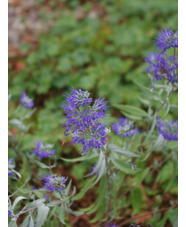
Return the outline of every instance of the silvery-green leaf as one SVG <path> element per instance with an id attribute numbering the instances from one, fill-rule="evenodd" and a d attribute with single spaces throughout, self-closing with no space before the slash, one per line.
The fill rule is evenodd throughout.
<path id="1" fill-rule="evenodd" d="M 169 112 L 170 108 L 170 103 L 168 101 L 167 105 L 166 112 L 163 117 L 164 119 L 166 117 Z"/>
<path id="2" fill-rule="evenodd" d="M 21 227 L 27 227 L 29 223 L 30 217 L 30 215 L 26 216 L 26 217 L 21 225 Z"/>
<path id="3" fill-rule="evenodd" d="M 69 198 L 72 198 L 76 193 L 76 187 L 73 187 L 73 191 Z"/>
<path id="4" fill-rule="evenodd" d="M 93 175 L 97 170 L 98 172 L 101 166 L 102 162 L 102 161 L 104 157 L 103 153 L 101 150 L 100 153 L 98 161 L 95 167 L 91 173 L 85 176 L 88 176 Z"/>
<path id="5" fill-rule="evenodd" d="M 88 189 L 90 189 L 92 187 L 100 180 L 104 173 L 105 172 L 106 162 L 105 158 L 103 158 L 102 161 L 101 168 L 100 168 L 98 176 L 96 180 Z"/>
<path id="6" fill-rule="evenodd" d="M 30 118 L 36 110 L 36 108 L 34 108 L 34 109 L 28 112 L 23 118 L 24 119 Z"/>
<path id="7" fill-rule="evenodd" d="M 55 200 L 51 202 L 45 205 L 49 207 L 53 207 L 57 206 L 63 202 L 60 200 Z"/>
<path id="8" fill-rule="evenodd" d="M 22 122 L 18 119 L 12 119 L 9 121 L 9 125 L 10 124 L 22 130 L 27 131 L 29 127 L 27 127 L 22 123 L 24 122 Z"/>
<path id="9" fill-rule="evenodd" d="M 44 225 L 44 223 L 46 220 L 49 210 L 50 209 L 46 206 L 43 206 L 38 208 L 38 212 L 36 222 L 36 227 L 40 227 Z"/>
<path id="10" fill-rule="evenodd" d="M 139 98 L 140 101 L 144 104 L 150 106 L 150 101 L 146 100 L 142 98 Z"/>
<path id="11" fill-rule="evenodd" d="M 20 178 L 21 178 L 21 174 L 18 172 L 14 170 L 12 171 Z"/>
<path id="12" fill-rule="evenodd" d="M 71 159 L 61 158 L 63 160 L 67 162 L 73 162 L 71 163 L 75 162 L 82 161 L 94 158 L 98 156 L 98 154 L 94 154 L 90 155 L 85 155 L 81 157 Z"/>
<path id="13" fill-rule="evenodd" d="M 67 196 L 69 193 L 72 181 L 71 179 L 69 183 L 68 184 L 68 185 L 65 190 L 65 195 Z"/>
<path id="14" fill-rule="evenodd" d="M 142 120 L 142 117 L 138 116 L 135 116 L 131 114 L 121 111 L 124 116 L 132 120 Z"/>
<path id="15" fill-rule="evenodd" d="M 30 216 L 30 220 L 29 227 L 34 227 L 34 222 L 32 216 Z"/>
<path id="16" fill-rule="evenodd" d="M 14 201 L 12 206 L 12 210 L 14 210 L 16 205 L 17 205 L 18 202 L 24 199 L 28 199 L 22 196 L 18 196 Z"/>
<path id="17" fill-rule="evenodd" d="M 157 139 L 156 142 L 155 142 L 153 147 L 152 150 L 160 150 L 162 147 L 165 141 L 162 135 L 160 134 Z"/>
<path id="18" fill-rule="evenodd" d="M 156 125 L 156 120 L 157 114 L 156 112 L 153 118 L 151 128 L 146 137 L 147 140 L 152 134 Z"/>
<path id="19" fill-rule="evenodd" d="M 43 168 L 48 168 L 50 167 L 41 162 L 36 160 L 33 161 L 40 167 Z"/>
<path id="20" fill-rule="evenodd" d="M 140 171 L 140 169 L 135 167 L 133 170 L 132 170 L 130 165 L 124 162 L 123 160 L 117 159 L 112 158 L 111 160 L 116 168 L 120 170 L 125 173 L 130 174 L 134 174 Z"/>
<path id="21" fill-rule="evenodd" d="M 75 211 L 71 210 L 70 213 L 76 216 L 80 216 L 81 215 L 85 213 L 81 211 Z"/>
<path id="22" fill-rule="evenodd" d="M 64 205 L 61 205 L 60 207 L 58 216 L 60 221 L 62 222 L 60 223 L 66 224 L 65 221 L 65 209 Z"/>
<path id="23" fill-rule="evenodd" d="M 90 178 L 86 181 L 85 182 L 83 187 L 79 193 L 74 197 L 73 196 L 72 200 L 78 200 L 82 198 L 84 196 L 88 189 L 92 184 L 96 177 L 97 176 L 92 176 L 94 177 Z"/>
<path id="24" fill-rule="evenodd" d="M 112 151 L 122 154 L 125 156 L 130 157 L 139 157 L 139 155 L 137 155 L 131 152 L 119 147 L 116 145 L 112 144 L 108 144 L 108 148 Z"/>
<path id="25" fill-rule="evenodd" d="M 122 111 L 123 112 L 128 113 L 126 114 L 130 114 L 137 117 L 148 117 L 148 115 L 144 110 L 137 107 L 132 106 L 128 105 L 115 104 L 114 106 L 113 104 L 114 107 Z"/>
<path id="26" fill-rule="evenodd" d="M 11 221 L 8 226 L 9 227 L 17 227 L 17 225 L 15 221 Z"/>
<path id="27" fill-rule="evenodd" d="M 38 199 L 32 202 L 25 207 L 26 209 L 29 208 L 38 207 L 42 205 L 43 205 L 43 204 L 45 201 L 45 199 L 43 198 L 39 199 Z"/>

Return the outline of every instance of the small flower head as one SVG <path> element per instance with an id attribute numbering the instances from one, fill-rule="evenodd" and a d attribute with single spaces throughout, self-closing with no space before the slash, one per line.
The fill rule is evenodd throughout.
<path id="1" fill-rule="evenodd" d="M 33 151 L 39 158 L 40 159 L 44 157 L 54 156 L 52 155 L 54 155 L 56 151 L 52 149 L 53 147 L 53 145 L 49 144 L 43 144 L 43 142 L 41 141 L 39 141 L 35 143 L 36 147 Z"/>
<path id="2" fill-rule="evenodd" d="M 34 105 L 34 103 L 32 99 L 28 96 L 27 96 L 25 91 L 24 91 L 21 96 L 20 101 L 20 102 L 24 108 L 28 108 L 28 109 L 33 107 Z"/>
<path id="3" fill-rule="evenodd" d="M 169 48 L 174 47 L 178 48 L 178 31 L 174 33 L 172 30 L 169 30 L 165 28 L 158 33 L 158 37 L 156 37 L 155 42 L 155 46 L 156 44 L 158 48 L 163 50 L 164 51 Z"/>
<path id="4" fill-rule="evenodd" d="M 119 123 L 114 123 L 113 122 L 112 127 L 114 131 L 117 135 L 131 138 L 134 134 L 138 134 L 140 132 L 136 129 L 133 129 L 134 125 L 133 121 L 132 123 L 128 118 L 124 118 L 122 116 L 119 120 Z"/>
<path id="5" fill-rule="evenodd" d="M 15 162 L 13 158 L 10 158 L 8 161 L 8 176 L 9 176 L 13 175 L 14 171 L 13 170 L 15 167 Z"/>
<path id="6" fill-rule="evenodd" d="M 167 121 L 169 120 L 163 121 L 158 118 L 157 118 L 156 122 L 158 130 L 158 133 L 162 135 L 163 136 L 165 140 L 171 141 L 173 140 L 178 141 L 178 121 L 172 121 L 174 120 Z"/>
<path id="7" fill-rule="evenodd" d="M 48 176 L 44 177 L 43 177 L 42 181 L 44 185 L 44 188 L 52 192 L 56 191 L 58 192 L 62 192 L 65 188 L 65 184 L 67 180 L 65 177 L 61 176 L 46 175 Z"/>
<path id="8" fill-rule="evenodd" d="M 131 164 L 131 168 L 133 171 L 136 165 L 135 164 L 135 163 L 133 163 Z"/>
<path id="9" fill-rule="evenodd" d="M 106 140 L 106 136 L 105 125 L 102 121 L 105 117 L 105 113 L 107 106 L 108 101 L 104 101 L 104 98 L 95 100 L 95 102 L 89 97 L 90 93 L 87 91 L 82 91 L 81 89 L 77 90 L 72 90 L 70 94 L 66 95 L 66 99 L 65 104 L 61 106 L 65 112 L 67 121 L 63 124 L 65 127 L 65 135 L 72 135 L 72 142 L 76 144 L 82 144 L 82 151 L 84 155 L 94 149 L 99 150 L 105 145 Z"/>
<path id="10" fill-rule="evenodd" d="M 9 209 L 8 211 L 8 216 L 11 217 L 12 215 L 11 211 Z"/>

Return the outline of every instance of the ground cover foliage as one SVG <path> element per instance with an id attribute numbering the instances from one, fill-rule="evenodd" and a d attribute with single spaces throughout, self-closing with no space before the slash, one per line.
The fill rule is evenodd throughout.
<path id="1" fill-rule="evenodd" d="M 60 12 L 48 34 L 38 34 L 38 44 L 33 48 L 31 43 L 25 43 L 21 48 L 18 56 L 10 57 L 9 62 L 9 209 L 9 226 L 16 226 L 15 219 L 18 226 L 92 226 L 103 226 L 110 225 L 127 226 L 134 224 L 157 226 L 177 226 L 177 141 L 167 141 L 163 131 L 164 123 L 156 118 L 177 121 L 177 87 L 175 82 L 169 84 L 164 77 L 158 82 L 152 83 L 153 73 L 149 76 L 146 70 L 149 65 L 144 61 L 150 52 L 155 52 L 154 39 L 163 27 L 177 31 L 177 1 L 144 1 L 140 0 L 128 1 L 74 1 L 37 1 L 38 10 L 42 10 L 45 5 L 49 4 L 55 12 Z M 82 151 L 81 142 L 73 141 L 74 135 L 65 136 L 66 129 L 61 123 L 65 118 L 67 109 L 61 108 L 64 104 L 66 99 L 66 93 L 79 89 L 90 92 L 89 98 L 93 100 L 104 97 L 108 102 L 105 115 L 108 130 L 102 145 L 107 141 L 107 150 L 109 158 L 99 146 L 90 148 L 91 154 L 82 155 L 86 148 Z M 122 125 L 120 117 L 128 118 L 133 122 L 127 130 L 139 130 L 132 137 L 118 135 L 118 124 Z M 23 90 L 34 101 L 34 107 L 28 108 L 23 101 L 27 103 L 32 102 L 28 99 L 20 100 Z M 51 12 L 47 16 L 47 11 L 41 14 L 43 21 L 43 27 L 50 20 Z M 52 179 L 53 185 L 49 185 L 51 177 L 42 179 L 48 175 L 57 174 Z M 172 56 L 171 48 L 165 52 Z M 56 176 L 66 176 L 67 182 L 62 178 Z M 165 75 L 167 71 L 160 72 Z M 116 127 L 111 127 L 114 122 Z"/>

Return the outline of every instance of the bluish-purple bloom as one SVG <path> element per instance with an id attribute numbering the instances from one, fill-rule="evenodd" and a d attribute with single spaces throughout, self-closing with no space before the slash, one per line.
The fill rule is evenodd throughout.
<path id="1" fill-rule="evenodd" d="M 154 75 L 154 79 L 157 81 L 161 80 L 163 77 L 166 81 L 167 80 L 172 83 L 177 82 L 178 82 L 178 76 L 177 72 L 178 66 L 178 58 L 175 56 L 167 56 L 167 54 L 163 52 L 157 53 L 159 52 L 156 52 L 151 54 L 145 59 L 149 66 L 147 69 L 148 74 L 149 73 L 151 73 Z"/>
<path id="2" fill-rule="evenodd" d="M 67 180 L 66 177 L 60 176 L 47 175 L 46 177 L 43 177 L 42 181 L 44 185 L 44 188 L 52 192 L 56 191 L 58 192 L 62 192 L 65 188 L 65 184 Z"/>
<path id="3" fill-rule="evenodd" d="M 117 135 L 131 138 L 134 134 L 138 134 L 139 133 L 138 129 L 133 129 L 134 127 L 134 123 L 132 122 L 127 118 L 122 117 L 119 119 L 119 123 L 114 123 L 113 122 L 112 127 L 114 131 Z"/>
<path id="4" fill-rule="evenodd" d="M 155 38 L 155 46 L 156 44 L 158 48 L 163 50 L 164 51 L 169 48 L 174 47 L 178 48 L 178 31 L 174 33 L 171 29 L 169 30 L 165 28 L 158 33 L 158 37 Z"/>
<path id="5" fill-rule="evenodd" d="M 163 121 L 158 118 L 157 118 L 156 122 L 158 130 L 158 133 L 162 135 L 163 136 L 165 140 L 171 141 L 173 140 L 178 141 L 178 121 L 172 121 L 174 120 L 167 121 L 169 120 Z"/>
<path id="6" fill-rule="evenodd" d="M 15 166 L 14 158 L 10 158 L 9 160 L 8 158 L 8 176 L 9 176 L 13 175 L 14 171 L 12 170 L 16 167 Z"/>
<path id="7" fill-rule="evenodd" d="M 108 101 L 104 101 L 104 98 L 100 99 L 100 98 L 96 99 L 94 104 L 92 98 L 89 97 L 90 93 L 87 91 L 83 91 L 81 89 L 77 90 L 71 90 L 71 93 L 66 95 L 66 99 L 65 104 L 61 106 L 64 110 L 66 115 L 65 118 L 68 120 L 63 124 L 65 127 L 65 135 L 72 135 L 72 142 L 76 144 L 80 144 L 84 147 L 82 147 L 83 155 L 94 149 L 99 150 L 105 145 L 106 139 L 106 130 L 105 125 L 102 121 L 105 117 L 105 113 L 107 106 Z"/>
<path id="8" fill-rule="evenodd" d="M 135 164 L 135 163 L 133 163 L 131 164 L 131 168 L 133 171 L 136 165 Z"/>
<path id="9" fill-rule="evenodd" d="M 34 105 L 34 101 L 28 96 L 27 96 L 25 91 L 24 91 L 21 96 L 20 101 L 20 102 L 24 108 L 28 108 L 28 109 L 33 107 Z"/>
<path id="10" fill-rule="evenodd" d="M 39 158 L 40 159 L 44 157 L 54 156 L 52 155 L 54 155 L 56 151 L 52 149 L 53 145 L 49 144 L 43 144 L 43 142 L 41 141 L 39 141 L 35 143 L 36 147 L 37 148 L 33 149 L 33 151 Z"/>
<path id="11" fill-rule="evenodd" d="M 8 215 L 10 218 L 12 214 L 10 210 L 8 210 Z"/>
<path id="12" fill-rule="evenodd" d="M 9 176 L 13 175 L 14 171 L 10 170 L 12 171 L 8 171 L 8 176 Z"/>

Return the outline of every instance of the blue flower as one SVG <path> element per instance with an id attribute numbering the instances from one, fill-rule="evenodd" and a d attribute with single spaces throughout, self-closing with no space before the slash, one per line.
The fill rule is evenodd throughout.
<path id="1" fill-rule="evenodd" d="M 20 102 L 24 108 L 28 108 L 28 109 L 33 107 L 34 105 L 34 103 L 32 99 L 28 96 L 27 96 L 25 91 L 24 91 L 21 96 L 20 101 Z"/>
<path id="2" fill-rule="evenodd" d="M 133 129 L 134 125 L 134 123 L 128 120 L 130 119 L 121 117 L 119 120 L 119 123 L 114 123 L 113 122 L 112 127 L 114 131 L 117 135 L 131 138 L 134 134 L 138 134 L 139 133 L 138 129 Z"/>
<path id="3" fill-rule="evenodd" d="M 164 51 L 169 48 L 174 47 L 178 48 L 178 31 L 174 33 L 172 30 L 168 30 L 165 28 L 158 33 L 158 37 L 155 38 L 155 45 L 157 45 L 159 49 L 162 49 Z"/>
<path id="4" fill-rule="evenodd" d="M 156 122 L 158 130 L 158 133 L 162 135 L 163 136 L 165 140 L 171 141 L 173 140 L 178 141 L 178 121 L 172 121 L 174 120 L 167 121 L 169 120 L 163 121 L 158 118 L 157 117 Z"/>
<path id="5" fill-rule="evenodd" d="M 158 53 L 156 52 L 151 54 L 144 60 L 149 64 L 149 68 L 148 66 L 147 71 L 148 73 L 152 73 L 154 76 L 155 81 L 158 81 L 162 79 L 163 77 L 166 81 L 167 80 L 172 83 L 177 82 L 178 82 L 178 76 L 177 72 L 178 66 L 178 58 L 175 56 L 169 56 L 165 53 L 164 52 Z"/>
<path id="6" fill-rule="evenodd" d="M 13 175 L 14 171 L 12 170 L 16 167 L 15 166 L 14 158 L 10 158 L 9 160 L 8 158 L 8 176 L 9 176 Z"/>
<path id="7" fill-rule="evenodd" d="M 44 157 L 54 156 L 52 155 L 54 155 L 56 151 L 52 149 L 53 145 L 49 144 L 43 144 L 43 142 L 41 141 L 39 141 L 35 143 L 36 147 L 37 148 L 33 149 L 33 151 L 39 158 L 40 159 Z"/>
<path id="8" fill-rule="evenodd" d="M 12 214 L 10 210 L 8 210 L 8 215 L 10 218 Z"/>
<path id="9" fill-rule="evenodd" d="M 65 184 L 67 180 L 66 177 L 60 176 L 47 175 L 46 177 L 43 177 L 42 181 L 44 185 L 44 188 L 52 192 L 56 191 L 58 192 L 62 192 L 65 188 Z"/>
<path id="10" fill-rule="evenodd" d="M 100 99 L 100 98 L 96 99 L 94 104 L 92 98 L 89 98 L 90 94 L 88 91 L 82 91 L 81 89 L 77 90 L 71 90 L 71 93 L 66 95 L 66 99 L 65 104 L 61 106 L 64 110 L 66 115 L 66 122 L 62 124 L 65 126 L 65 136 L 72 135 L 72 142 L 76 144 L 82 144 L 82 151 L 84 155 L 94 149 L 99 150 L 105 145 L 106 139 L 106 132 L 105 123 L 101 122 L 105 118 L 105 114 L 107 107 L 107 101 L 104 101 L 104 98 Z"/>

